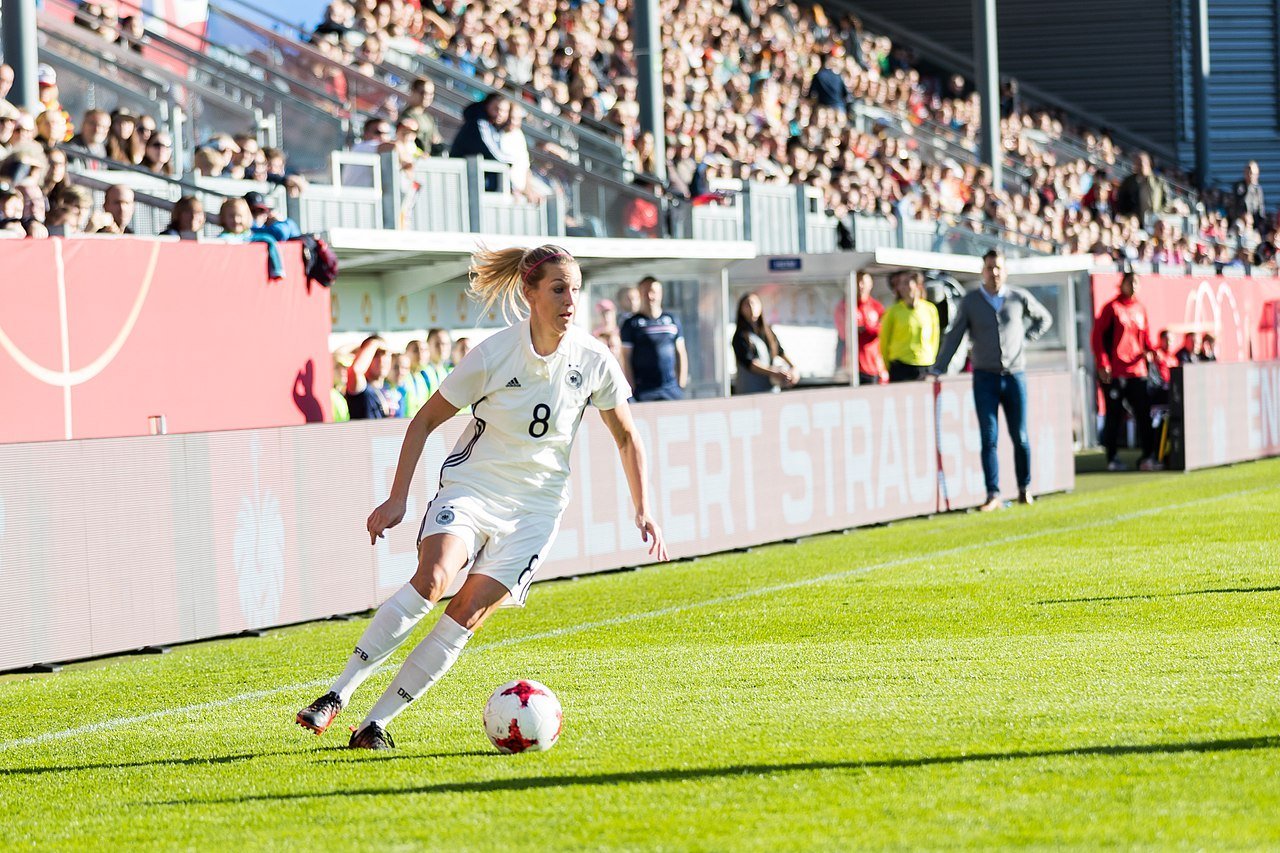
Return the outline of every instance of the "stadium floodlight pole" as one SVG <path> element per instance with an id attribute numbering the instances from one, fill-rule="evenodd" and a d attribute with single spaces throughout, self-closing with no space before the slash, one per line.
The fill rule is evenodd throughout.
<path id="1" fill-rule="evenodd" d="M 662 70 L 662 47 L 660 29 L 661 13 L 658 0 L 639 0 L 635 5 L 635 26 L 633 31 L 638 69 L 637 92 L 639 103 L 639 118 L 641 130 L 651 132 L 654 139 L 655 173 L 662 182 L 666 181 L 665 121 Z"/>
<path id="2" fill-rule="evenodd" d="M 1000 188 L 1003 180 L 1002 167 L 1003 154 L 1000 129 L 1000 108 L 1001 98 L 999 69 L 996 0 L 973 0 L 973 43 L 975 82 L 980 99 L 981 125 L 981 161 L 991 169 L 993 187 Z"/>
<path id="3" fill-rule="evenodd" d="M 38 103 L 37 70 L 38 61 L 37 57 L 36 0 L 0 0 L 0 12 L 2 16 L 2 42 L 5 61 L 14 69 L 14 83 L 6 100 L 29 110 L 34 110 Z"/>
<path id="4" fill-rule="evenodd" d="M 1208 17 L 1208 0 L 1195 0 L 1193 15 L 1193 60 L 1192 69 L 1196 179 L 1199 188 L 1204 189 L 1209 184 L 1210 157 L 1211 144 L 1210 140 L 1208 83 L 1211 71 L 1211 59 Z"/>

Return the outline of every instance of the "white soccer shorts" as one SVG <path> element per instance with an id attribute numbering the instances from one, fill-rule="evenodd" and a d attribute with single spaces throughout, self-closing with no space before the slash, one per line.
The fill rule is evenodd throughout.
<path id="1" fill-rule="evenodd" d="M 438 492 L 428 506 L 417 539 L 419 546 L 426 537 L 441 533 L 457 536 L 465 543 L 470 558 L 469 573 L 490 577 L 507 587 L 512 596 L 503 606 L 523 606 L 537 569 L 549 551 L 558 531 L 561 516 L 530 513 L 514 515 L 496 513 L 484 498 L 459 485 L 451 485 Z"/>

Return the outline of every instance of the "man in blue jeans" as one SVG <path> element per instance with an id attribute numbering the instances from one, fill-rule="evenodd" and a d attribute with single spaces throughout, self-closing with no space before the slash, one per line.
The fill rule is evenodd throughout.
<path id="1" fill-rule="evenodd" d="M 970 358 L 973 370 L 973 392 L 981 439 L 981 455 L 987 495 L 986 502 L 979 507 L 982 512 L 1001 508 L 997 450 L 999 409 L 1002 405 L 1013 446 L 1020 503 L 1033 504 L 1031 492 L 1030 451 L 1026 417 L 1025 346 L 1045 334 L 1052 326 L 1052 316 L 1027 290 L 1006 286 L 1005 257 L 999 252 L 991 249 L 984 257 L 981 287 L 968 292 L 963 298 L 931 372 L 936 376 L 945 372 L 967 331 L 971 344 Z"/>

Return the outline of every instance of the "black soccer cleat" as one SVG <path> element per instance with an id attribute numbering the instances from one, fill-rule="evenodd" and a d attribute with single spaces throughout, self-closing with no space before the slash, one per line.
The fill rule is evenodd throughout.
<path id="1" fill-rule="evenodd" d="M 318 735 L 323 734 L 343 708 L 343 704 L 339 696 L 334 692 L 328 692 L 297 713 L 296 722 L 300 725 Z"/>
<path id="2" fill-rule="evenodd" d="M 394 741 L 390 734 L 379 723 L 373 722 L 358 730 L 354 729 L 349 744 L 349 749 L 383 750 L 395 748 Z"/>

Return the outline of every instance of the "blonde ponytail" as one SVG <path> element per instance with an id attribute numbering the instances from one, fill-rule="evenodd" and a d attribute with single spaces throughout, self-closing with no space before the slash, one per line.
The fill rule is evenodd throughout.
<path id="1" fill-rule="evenodd" d="M 528 315 L 528 304 L 523 293 L 523 285 L 535 283 L 528 278 L 547 261 L 562 259 L 574 261 L 572 255 L 563 248 L 550 244 L 531 249 L 512 248 L 497 250 L 481 248 L 474 254 L 469 271 L 471 297 L 482 306 L 482 314 L 486 314 L 499 305 L 504 319 L 511 323 Z"/>

